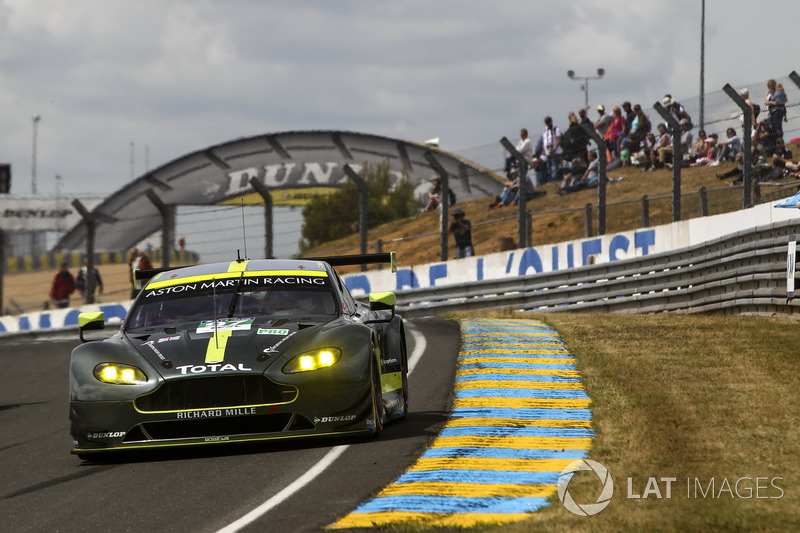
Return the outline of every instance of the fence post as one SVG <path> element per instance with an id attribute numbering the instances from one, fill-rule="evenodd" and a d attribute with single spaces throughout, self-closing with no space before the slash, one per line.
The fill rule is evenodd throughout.
<path id="1" fill-rule="evenodd" d="M 673 153 L 672 157 L 673 171 L 673 188 L 672 192 L 673 206 L 673 222 L 677 222 L 681 220 L 681 169 L 682 163 L 681 140 L 681 135 L 682 131 L 679 123 L 672 115 L 660 102 L 656 102 L 653 107 L 666 122 L 671 132 Z"/>
<path id="2" fill-rule="evenodd" d="M 707 191 L 704 186 L 700 188 L 699 193 L 700 207 L 701 217 L 708 217 L 708 206 Z"/>
<path id="3" fill-rule="evenodd" d="M 599 166 L 598 173 L 598 235 L 605 235 L 606 227 L 606 186 L 607 182 L 606 169 L 607 169 L 606 144 L 590 123 L 581 123 L 580 126 L 587 132 L 589 136 L 597 145 Z"/>
<path id="4" fill-rule="evenodd" d="M 529 248 L 531 245 L 531 237 L 526 219 L 527 208 L 526 207 L 526 193 L 528 185 L 528 175 L 529 166 L 527 161 L 515 148 L 505 136 L 500 141 L 501 145 L 517 160 L 519 167 L 518 192 L 518 242 L 519 248 Z"/>
<path id="5" fill-rule="evenodd" d="M 587 238 L 592 237 L 592 203 L 587 203 L 585 207 L 585 237 Z"/>
<path id="6" fill-rule="evenodd" d="M 170 266 L 171 254 L 174 244 L 175 222 L 175 206 L 166 204 L 158 197 L 153 189 L 149 189 L 144 193 L 147 197 L 155 206 L 160 212 L 162 219 L 162 267 L 167 268 Z"/>
<path id="7" fill-rule="evenodd" d="M 751 148 L 752 116 L 750 107 L 739 94 L 730 84 L 726 84 L 722 89 L 737 105 L 742 110 L 743 118 L 743 184 L 743 208 L 745 209 L 752 206 L 751 190 L 752 182 L 752 152 Z"/>
<path id="8" fill-rule="evenodd" d="M 362 178 L 351 168 L 349 164 L 345 164 L 343 168 L 344 172 L 357 186 L 359 190 L 359 231 L 360 253 L 365 255 L 367 251 L 368 210 L 368 187 Z M 367 270 L 368 265 L 362 263 L 361 268 L 362 273 Z"/>
<path id="9" fill-rule="evenodd" d="M 74 199 L 72 203 L 73 207 L 77 210 L 83 219 L 87 229 L 87 244 L 86 255 L 87 259 L 86 272 L 85 304 L 90 304 L 94 303 L 95 284 L 95 245 L 96 223 L 94 218 L 78 199 Z"/>
<path id="10" fill-rule="evenodd" d="M 646 228 L 650 226 L 649 209 L 649 200 L 647 195 L 643 195 L 641 201 L 642 227 Z"/>
<path id="11" fill-rule="evenodd" d="M 263 199 L 265 207 L 264 215 L 265 229 L 265 248 L 264 252 L 265 258 L 270 259 L 274 258 L 273 245 L 273 203 L 271 195 L 267 187 L 254 177 L 250 177 L 249 183 Z"/>
<path id="12" fill-rule="evenodd" d="M 448 241 L 448 227 L 449 189 L 449 176 L 447 172 L 430 151 L 425 151 L 424 157 L 439 176 L 441 180 L 440 217 L 440 261 L 447 261 L 448 249 L 447 243 Z"/>
<path id="13" fill-rule="evenodd" d="M 376 253 L 383 253 L 383 241 L 382 239 L 378 239 L 376 242 L 375 247 L 376 245 Z"/>
<path id="14" fill-rule="evenodd" d="M 753 184 L 754 204 L 760 204 L 762 199 L 761 196 L 760 184 L 758 180 L 753 180 Z"/>

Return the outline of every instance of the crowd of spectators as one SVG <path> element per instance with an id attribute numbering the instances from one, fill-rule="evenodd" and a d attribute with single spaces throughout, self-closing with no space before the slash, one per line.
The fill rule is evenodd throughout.
<path id="1" fill-rule="evenodd" d="M 516 149 L 527 161 L 530 173 L 527 179 L 521 181 L 516 160 L 508 155 L 505 168 L 508 181 L 503 192 L 490 207 L 495 208 L 516 205 L 521 188 L 531 197 L 536 196 L 535 189 L 554 182 L 557 194 L 565 194 L 596 185 L 598 180 L 597 166 L 600 158 L 605 158 L 607 170 L 633 166 L 645 171 L 669 168 L 676 164 L 683 166 L 715 166 L 726 161 L 737 162 L 737 169 L 717 176 L 723 179 L 740 176 L 743 157 L 743 134 L 751 135 L 753 154 L 753 166 L 760 171 L 771 162 L 769 177 L 800 176 L 800 164 L 795 162 L 783 139 L 783 125 L 787 120 L 786 111 L 787 97 L 783 85 L 770 79 L 764 99 L 765 113 L 761 114 L 761 105 L 752 102 L 747 88 L 739 92 L 751 110 L 752 132 L 741 132 L 734 128 L 727 129 L 722 140 L 717 133 L 706 134 L 701 128 L 694 136 L 695 125 L 684 107 L 667 93 L 660 102 L 680 126 L 680 154 L 675 156 L 671 130 L 665 122 L 653 123 L 640 105 L 625 101 L 607 113 L 604 105 L 596 107 L 597 118 L 592 122 L 584 108 L 567 114 L 568 127 L 563 133 L 550 115 L 544 118 L 545 127 L 535 144 L 530 138 L 527 129 L 522 128 Z M 589 124 L 603 140 L 606 147 L 605 154 L 592 149 L 592 141 L 582 124 Z"/>

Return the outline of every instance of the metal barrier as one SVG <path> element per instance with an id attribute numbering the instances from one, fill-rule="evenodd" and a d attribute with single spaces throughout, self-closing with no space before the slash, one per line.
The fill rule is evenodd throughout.
<path id="1" fill-rule="evenodd" d="M 566 270 L 459 285 L 441 286 L 397 292 L 398 312 L 409 318 L 456 311 L 498 309 L 529 310 L 550 312 L 561 311 L 587 311 L 621 313 L 650 313 L 655 312 L 790 315 L 800 315 L 800 302 L 787 297 L 787 259 L 788 243 L 800 229 L 800 221 L 789 221 L 762 226 L 732 234 L 712 242 L 658 254 Z"/>

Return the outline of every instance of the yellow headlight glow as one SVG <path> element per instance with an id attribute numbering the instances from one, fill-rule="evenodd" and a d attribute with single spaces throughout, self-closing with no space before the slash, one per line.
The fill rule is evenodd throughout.
<path id="1" fill-rule="evenodd" d="M 129 365 L 118 363 L 100 363 L 95 367 L 94 372 L 95 378 L 104 383 L 115 384 L 141 384 L 146 382 L 147 378 L 143 371 L 136 367 Z"/>
<path id="2" fill-rule="evenodd" d="M 283 372 L 288 373 L 294 373 L 312 371 L 333 366 L 341 357 L 341 351 L 336 348 L 324 348 L 296 356 L 283 367 Z"/>

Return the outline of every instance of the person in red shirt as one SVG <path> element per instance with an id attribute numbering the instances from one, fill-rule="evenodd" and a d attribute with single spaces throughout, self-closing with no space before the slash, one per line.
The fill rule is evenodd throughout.
<path id="1" fill-rule="evenodd" d="M 75 290 L 75 279 L 69 271 L 66 263 L 62 262 L 59 269 L 52 282 L 49 294 L 50 300 L 54 301 L 57 308 L 65 308 L 69 306 L 69 297 Z"/>

